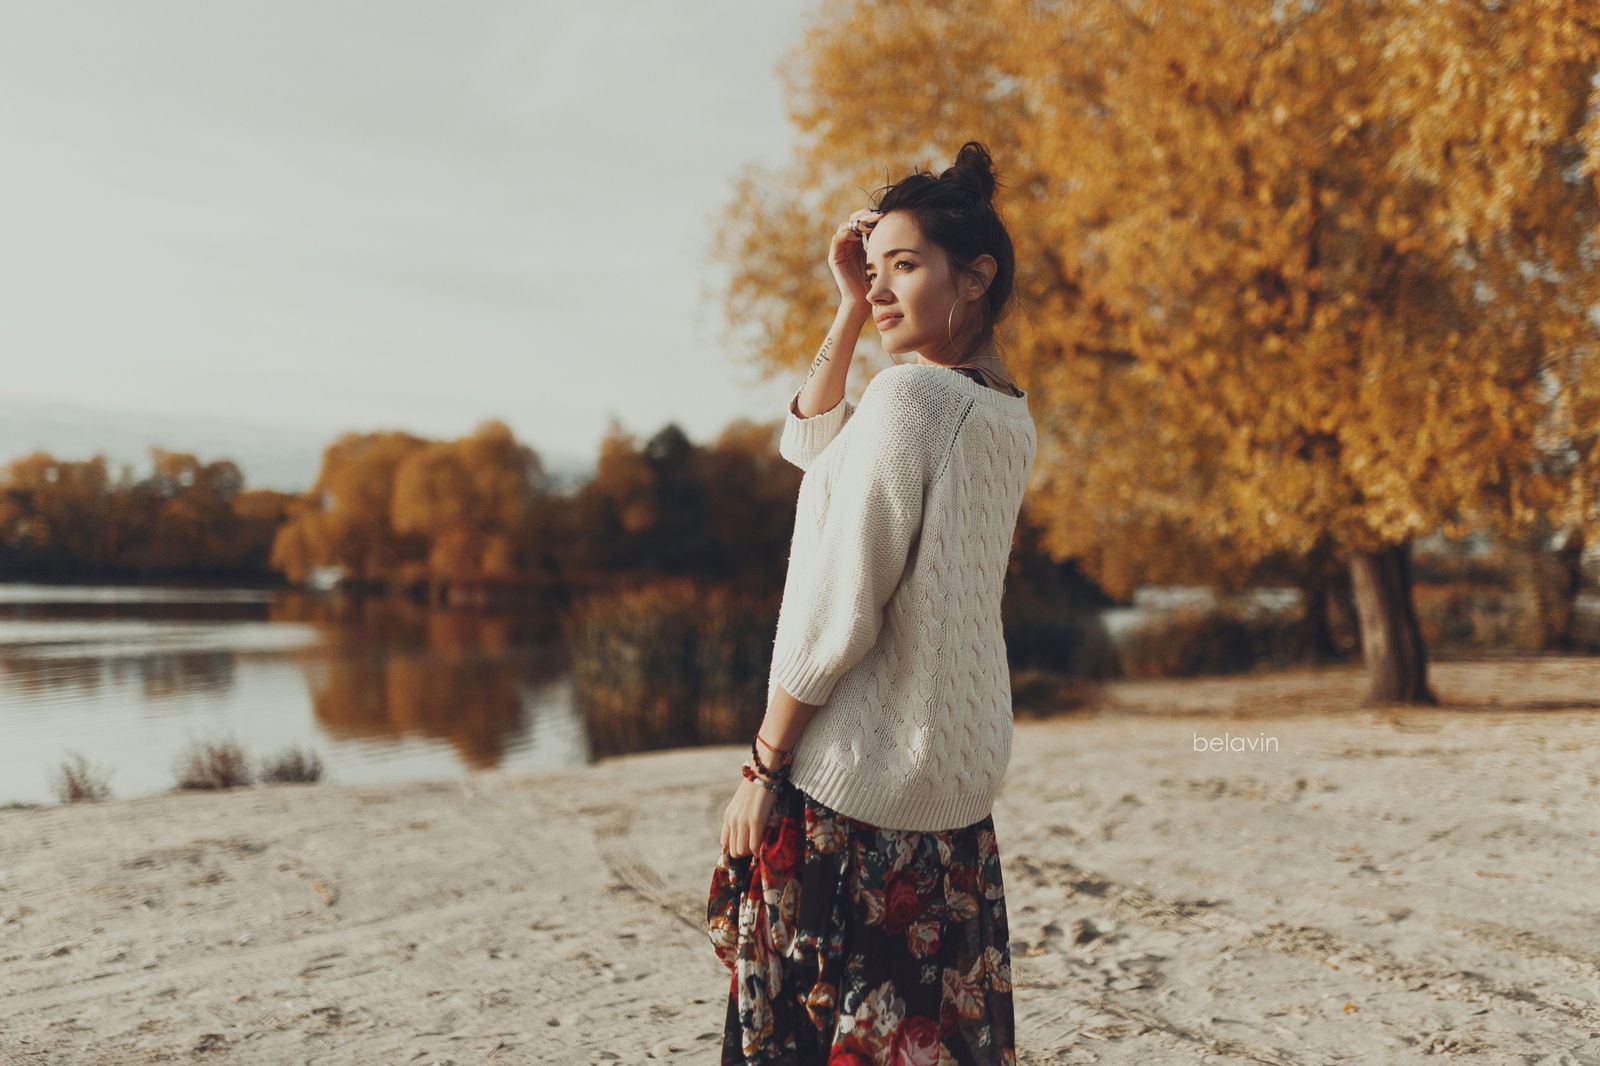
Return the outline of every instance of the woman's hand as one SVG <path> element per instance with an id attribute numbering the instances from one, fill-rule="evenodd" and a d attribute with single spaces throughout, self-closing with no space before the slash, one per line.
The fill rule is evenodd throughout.
<path id="1" fill-rule="evenodd" d="M 830 249 L 830 266 L 843 300 L 847 305 L 864 304 L 869 287 L 866 277 L 865 237 L 884 213 L 870 209 L 862 209 L 853 213 L 848 221 L 840 226 L 833 236 Z M 860 233 L 851 225 L 860 220 Z"/>
<path id="2" fill-rule="evenodd" d="M 755 854 L 776 801 L 776 792 L 767 789 L 756 781 L 743 780 L 725 809 L 721 834 L 721 846 L 723 851 L 734 858 Z"/>

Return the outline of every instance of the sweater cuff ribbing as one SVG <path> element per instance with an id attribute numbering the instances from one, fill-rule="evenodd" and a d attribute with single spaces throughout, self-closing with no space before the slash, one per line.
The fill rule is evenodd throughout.
<path id="1" fill-rule="evenodd" d="M 855 406 L 845 397 L 827 411 L 809 417 L 796 414 L 797 399 L 801 390 L 797 390 L 790 398 L 780 443 L 780 453 L 791 462 L 803 469 L 808 468 L 811 462 L 838 434 L 849 414 L 853 412 Z"/>
<path id="2" fill-rule="evenodd" d="M 826 703 L 840 675 L 836 673 L 831 673 L 811 660 L 802 649 L 792 649 L 773 662 L 772 675 L 774 682 L 801 702 L 819 706 Z"/>

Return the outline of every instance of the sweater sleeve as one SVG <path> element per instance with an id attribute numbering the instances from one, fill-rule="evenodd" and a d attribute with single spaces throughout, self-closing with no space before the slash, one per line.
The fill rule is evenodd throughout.
<path id="1" fill-rule="evenodd" d="M 802 566 L 792 556 L 774 649 L 773 680 L 800 701 L 817 705 L 826 703 L 837 681 L 873 647 L 882 628 L 884 607 L 904 574 L 912 546 L 921 532 L 925 492 L 930 473 L 942 466 L 941 444 L 925 400 L 901 385 L 875 380 L 854 417 L 857 423 L 831 480 L 816 503 L 824 510 L 815 527 L 798 533 L 806 539 Z"/>
<path id="2" fill-rule="evenodd" d="M 780 456 L 805 471 L 818 454 L 836 437 L 855 411 L 855 405 L 845 398 L 827 411 L 808 417 L 799 416 L 796 403 L 803 386 L 790 399 L 779 446 Z"/>

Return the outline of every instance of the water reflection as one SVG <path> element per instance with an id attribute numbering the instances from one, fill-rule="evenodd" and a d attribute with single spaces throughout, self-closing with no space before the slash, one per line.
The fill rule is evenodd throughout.
<path id="1" fill-rule="evenodd" d="M 0 802 L 51 802 L 49 776 L 71 748 L 112 769 L 114 796 L 148 795 L 172 787 L 171 758 L 192 739 L 231 736 L 256 760 L 288 746 L 308 747 L 322 755 L 333 782 L 452 777 L 471 770 L 539 768 L 580 764 L 589 758 L 587 739 L 573 705 L 571 685 L 553 611 L 506 614 L 437 610 L 405 600 L 362 600 L 315 593 L 264 590 L 0 585 Z"/>
<path id="2" fill-rule="evenodd" d="M 556 646 L 558 635 L 546 614 L 499 616 L 431 609 L 408 601 L 346 600 L 293 593 L 272 604 L 270 618 L 279 623 L 312 624 L 321 638 L 299 652 L 315 718 L 331 737 L 348 738 L 419 736 L 446 743 L 468 768 L 483 769 L 499 766 L 508 750 L 529 742 L 529 723 L 523 716 L 523 689 L 552 682 L 565 673 L 565 660 Z"/>

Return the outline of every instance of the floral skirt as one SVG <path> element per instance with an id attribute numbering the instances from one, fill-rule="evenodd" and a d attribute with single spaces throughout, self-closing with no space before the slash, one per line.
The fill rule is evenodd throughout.
<path id="1" fill-rule="evenodd" d="M 720 855 L 711 880 L 706 929 L 717 955 L 731 972 L 721 1063 L 732 1066 L 1015 1066 L 1009 935 L 993 815 L 964 828 L 935 831 L 890 830 L 849 818 L 784 782 L 755 856 Z"/>

